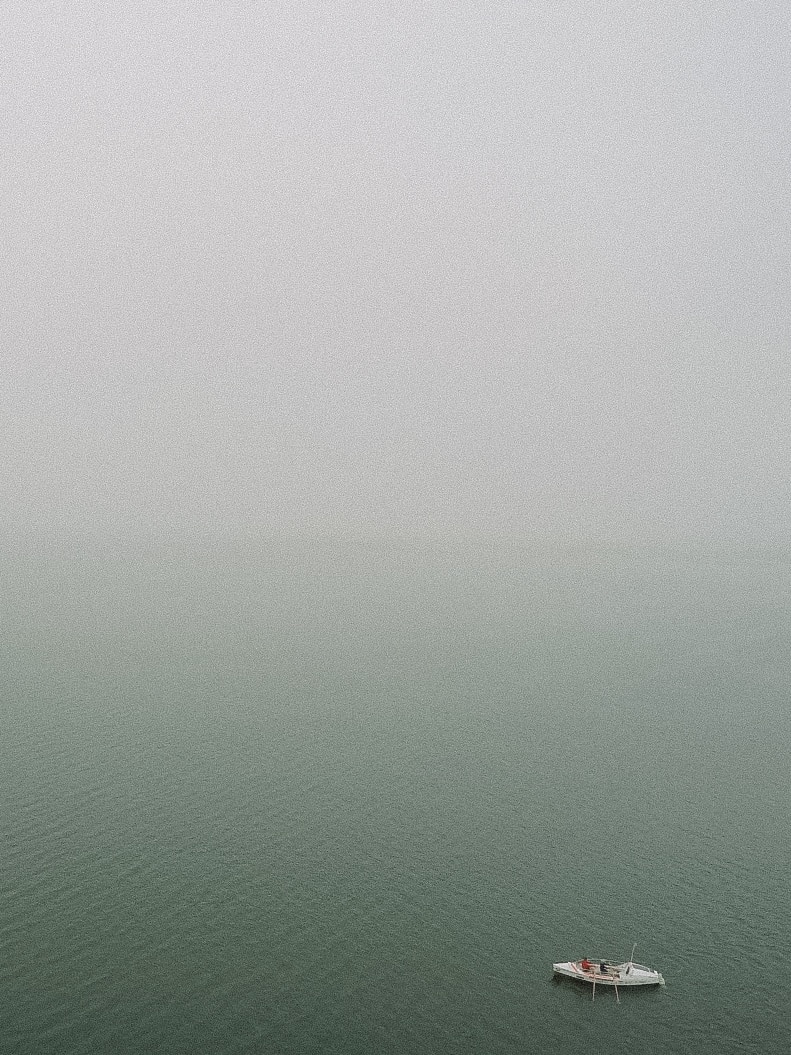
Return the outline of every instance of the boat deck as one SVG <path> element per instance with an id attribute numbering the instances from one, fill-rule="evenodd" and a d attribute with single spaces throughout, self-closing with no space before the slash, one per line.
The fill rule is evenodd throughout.
<path id="1" fill-rule="evenodd" d="M 553 964 L 553 972 L 558 975 L 591 984 L 622 987 L 654 985 L 664 985 L 664 979 L 660 973 L 642 965 L 631 962 L 617 964 L 609 961 L 590 959 L 590 966 L 586 970 L 582 965 L 583 961 L 571 961 Z"/>

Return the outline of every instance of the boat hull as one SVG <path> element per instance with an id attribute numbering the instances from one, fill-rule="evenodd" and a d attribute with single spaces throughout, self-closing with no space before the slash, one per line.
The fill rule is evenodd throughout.
<path id="1" fill-rule="evenodd" d="M 580 961 L 571 961 L 552 964 L 554 975 L 571 978 L 583 983 L 616 987 L 660 986 L 665 984 L 663 976 L 658 972 L 642 965 L 631 963 L 618 964 L 607 961 L 591 960 L 592 967 L 587 970 L 583 969 Z M 602 971 L 600 965 L 605 962 L 606 970 Z"/>

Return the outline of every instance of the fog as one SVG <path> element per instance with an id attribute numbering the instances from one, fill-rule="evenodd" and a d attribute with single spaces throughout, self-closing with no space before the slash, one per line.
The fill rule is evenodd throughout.
<path id="1" fill-rule="evenodd" d="M 790 512 L 789 213 L 788 7 L 778 2 L 562 2 L 299 3 L 181 0 L 120 5 L 32 1 L 7 11 L 3 35 L 2 282 L 2 529 L 7 537 L 118 539 L 279 534 L 365 536 L 516 536 L 648 542 L 682 539 L 785 543 Z"/>

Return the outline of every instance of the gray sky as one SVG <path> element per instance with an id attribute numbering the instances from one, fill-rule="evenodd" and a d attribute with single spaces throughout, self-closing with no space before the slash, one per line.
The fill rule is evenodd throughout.
<path id="1" fill-rule="evenodd" d="M 2 81 L 2 519 L 5 532 L 116 538 L 138 533 L 555 533 L 586 538 L 788 540 L 791 511 L 790 229 L 791 11 L 787 3 L 704 0 L 457 2 L 143 0 L 121 5 L 87 0 L 32 0 L 3 8 Z"/>

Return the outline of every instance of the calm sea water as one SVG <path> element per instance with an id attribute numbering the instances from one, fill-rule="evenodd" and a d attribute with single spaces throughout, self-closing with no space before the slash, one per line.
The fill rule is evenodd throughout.
<path id="1" fill-rule="evenodd" d="M 785 965 L 790 952 L 791 561 L 783 554 L 533 552 L 517 545 L 483 549 L 272 544 L 254 549 L 10 555 L 3 572 L 0 923 L 0 1052 L 487 1053 L 585 1051 L 682 1053 L 791 1051 Z M 614 995 L 551 980 L 551 962 L 581 955 L 627 956 L 636 941 L 636 959 L 664 971 L 665 989 Z"/>

